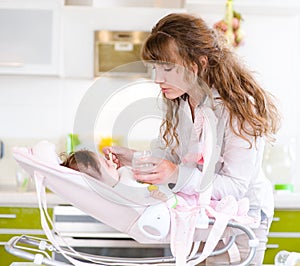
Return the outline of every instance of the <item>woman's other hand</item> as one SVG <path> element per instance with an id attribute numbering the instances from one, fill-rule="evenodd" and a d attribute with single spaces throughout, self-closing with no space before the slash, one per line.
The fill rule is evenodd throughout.
<path id="1" fill-rule="evenodd" d="M 175 183 L 177 182 L 178 172 L 178 166 L 175 164 L 167 160 L 162 159 L 160 158 L 151 157 L 147 158 L 147 164 L 153 164 L 153 167 L 149 168 L 145 171 L 141 170 L 133 169 L 134 177 L 137 181 L 145 183 L 154 184 L 164 184 Z"/>
<path id="2" fill-rule="evenodd" d="M 114 163 L 117 165 L 117 169 L 118 168 L 122 166 L 131 166 L 132 163 L 133 153 L 136 151 L 125 147 L 119 146 L 106 146 L 108 147 L 104 147 L 103 150 L 104 155 L 108 160 L 112 159 L 113 163 Z"/>

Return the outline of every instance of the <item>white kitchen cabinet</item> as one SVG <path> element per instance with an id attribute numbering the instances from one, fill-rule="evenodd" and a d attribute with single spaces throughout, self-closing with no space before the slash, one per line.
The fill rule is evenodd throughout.
<path id="1" fill-rule="evenodd" d="M 60 34 L 60 12 L 64 2 L 61 0 L 14 0 L 8 1 L 0 0 L 0 74 L 32 74 L 55 75 L 59 74 Z"/>

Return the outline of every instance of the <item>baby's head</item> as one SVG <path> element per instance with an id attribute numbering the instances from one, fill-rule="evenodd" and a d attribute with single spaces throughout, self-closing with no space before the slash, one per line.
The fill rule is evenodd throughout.
<path id="1" fill-rule="evenodd" d="M 97 179 L 101 179 L 101 174 L 99 162 L 97 159 L 97 155 L 93 152 L 88 150 L 80 150 L 73 152 L 66 157 L 61 164 L 61 165 L 89 175 Z"/>

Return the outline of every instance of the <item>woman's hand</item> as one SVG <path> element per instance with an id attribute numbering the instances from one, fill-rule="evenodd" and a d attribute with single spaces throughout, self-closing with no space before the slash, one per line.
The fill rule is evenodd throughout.
<path id="1" fill-rule="evenodd" d="M 103 152 L 107 160 L 113 159 L 112 160 L 117 166 L 117 168 L 127 165 L 127 166 L 131 166 L 132 162 L 133 153 L 136 151 L 125 147 L 117 146 L 109 146 L 103 148 Z"/>
<path id="2" fill-rule="evenodd" d="M 145 163 L 154 165 L 151 167 L 147 167 L 147 169 L 143 171 L 143 169 L 133 169 L 134 177 L 137 181 L 145 183 L 154 184 L 162 184 L 175 183 L 177 182 L 178 172 L 178 166 L 175 164 L 167 160 L 162 159 L 160 158 L 150 157 L 145 159 Z"/>

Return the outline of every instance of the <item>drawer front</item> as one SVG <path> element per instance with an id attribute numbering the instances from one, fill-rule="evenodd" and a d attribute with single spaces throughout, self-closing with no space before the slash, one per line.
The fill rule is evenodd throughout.
<path id="1" fill-rule="evenodd" d="M 276 210 L 274 216 L 273 221 L 271 225 L 270 231 L 273 232 L 300 232 L 300 222 L 299 224 L 300 218 L 300 211 L 298 210 Z"/>
<path id="2" fill-rule="evenodd" d="M 40 212 L 38 208 L 16 207 L 1 207 L 0 210 L 0 228 L 5 229 L 9 228 L 18 229 L 41 229 L 40 216 Z M 48 210 L 50 216 L 52 217 L 52 209 Z"/>
<path id="3" fill-rule="evenodd" d="M 269 237 L 269 239 L 267 245 L 267 249 L 265 253 L 264 264 L 274 264 L 274 260 L 275 256 L 278 252 L 282 250 L 286 250 L 296 252 L 300 252 L 300 238 L 275 238 Z"/>

